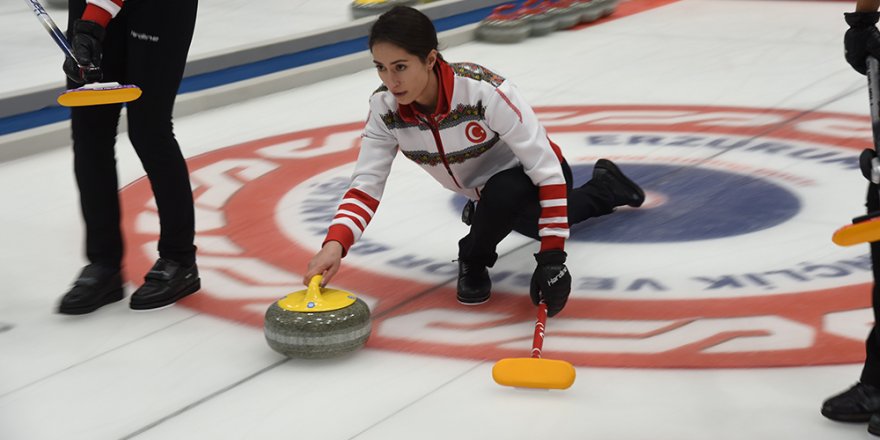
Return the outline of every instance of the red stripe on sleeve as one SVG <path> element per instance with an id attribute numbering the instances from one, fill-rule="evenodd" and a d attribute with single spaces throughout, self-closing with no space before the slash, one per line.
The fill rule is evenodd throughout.
<path id="1" fill-rule="evenodd" d="M 565 239 L 561 237 L 555 236 L 546 236 L 542 237 L 540 251 L 555 250 L 564 250 Z"/>
<path id="2" fill-rule="evenodd" d="M 497 88 L 495 88 L 495 90 L 517 115 L 520 123 L 522 123 L 522 115 L 520 111 L 509 99 L 504 93 Z"/>
<path id="3" fill-rule="evenodd" d="M 563 184 L 539 186 L 539 197 L 541 201 L 552 200 L 561 200 L 565 203 L 567 202 L 567 187 Z M 554 235 L 543 235 L 541 238 L 541 251 L 552 250 L 564 250 L 565 238 Z M 567 204 L 563 204 L 560 206 L 554 206 L 542 207 L 541 212 L 541 218 L 551 218 L 558 217 L 567 219 Z M 559 223 L 539 224 L 539 235 L 544 228 L 568 230 L 569 226 L 567 221 L 564 223 Z"/>
<path id="4" fill-rule="evenodd" d="M 361 231 L 362 233 L 365 228 L 365 226 L 361 224 L 360 220 L 355 217 L 352 216 L 344 213 L 339 213 L 335 215 L 334 219 L 341 218 L 347 218 L 351 220 Z"/>
<path id="5" fill-rule="evenodd" d="M 539 229 L 549 228 L 554 229 L 568 229 L 568 225 L 567 222 L 565 223 L 549 223 L 541 224 L 539 225 Z"/>
<path id="6" fill-rule="evenodd" d="M 550 144 L 551 148 L 559 161 L 560 161 L 560 164 L 565 160 L 560 148 L 560 147 L 551 140 L 550 140 L 548 136 L 548 141 Z"/>
<path id="7" fill-rule="evenodd" d="M 332 224 L 329 228 L 328 232 L 322 246 L 331 241 L 337 241 L 343 246 L 343 257 L 347 254 L 349 249 L 354 244 L 354 237 L 351 230 L 346 226 L 338 224 Z"/>
<path id="8" fill-rule="evenodd" d="M 567 188 L 565 184 L 553 184 L 551 185 L 545 185 L 539 187 L 539 197 L 541 200 L 560 199 L 567 200 Z"/>
<path id="9" fill-rule="evenodd" d="M 362 191 L 354 188 L 347 191 L 343 198 L 353 198 L 359 200 L 375 212 L 379 205 L 379 201 Z"/>
<path id="10" fill-rule="evenodd" d="M 100 7 L 93 4 L 87 4 L 84 12 L 81 18 L 84 20 L 93 21 L 106 28 L 112 18 L 111 13 L 107 11 Z M 118 2 L 120 6 L 122 2 Z"/>
<path id="11" fill-rule="evenodd" d="M 362 217 L 362 220 L 368 223 L 371 221 L 372 215 L 360 206 L 352 203 L 345 203 L 339 206 L 339 210 L 345 210 L 350 211 Z M 360 224 L 360 220 L 356 220 L 357 223 Z"/>
<path id="12" fill-rule="evenodd" d="M 558 206 L 554 207 L 550 207 L 542 208 L 540 215 L 543 218 L 560 217 L 567 218 L 567 206 Z"/>

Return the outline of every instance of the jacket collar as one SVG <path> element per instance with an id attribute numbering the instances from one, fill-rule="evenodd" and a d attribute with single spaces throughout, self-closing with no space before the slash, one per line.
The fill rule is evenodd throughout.
<path id="1" fill-rule="evenodd" d="M 426 114 L 419 110 L 417 106 L 413 104 L 403 105 L 398 105 L 398 112 L 400 116 L 405 122 L 412 123 L 418 123 L 421 118 L 440 119 L 444 118 L 449 114 L 454 85 L 454 73 L 450 65 L 445 61 L 438 59 L 434 67 L 434 71 L 438 78 L 438 99 L 434 112 L 430 114 Z"/>

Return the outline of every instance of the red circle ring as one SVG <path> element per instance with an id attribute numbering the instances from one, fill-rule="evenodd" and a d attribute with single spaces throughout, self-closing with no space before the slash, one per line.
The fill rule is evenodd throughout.
<path id="1" fill-rule="evenodd" d="M 708 348 L 736 338 L 767 336 L 760 331 L 746 329 L 719 332 L 669 350 L 654 352 L 606 352 L 556 351 L 545 354 L 583 366 L 614 367 L 710 368 L 792 366 L 862 362 L 864 355 L 864 343 L 826 331 L 823 322 L 829 313 L 870 308 L 870 284 L 856 284 L 827 289 L 755 297 L 685 300 L 641 300 L 571 299 L 564 320 L 605 320 L 620 321 L 663 320 L 675 323 L 657 331 L 615 337 L 648 343 L 654 338 L 700 320 L 721 320 L 770 315 L 814 329 L 815 333 L 809 348 L 713 353 Z M 356 160 L 357 150 L 356 146 L 337 152 L 292 160 L 275 160 L 281 166 L 240 188 L 224 208 L 227 224 L 209 233 L 223 235 L 242 249 L 241 257 L 257 258 L 296 274 L 303 270 L 315 251 L 295 242 L 276 239 L 282 235 L 272 213 L 276 202 L 291 189 L 314 175 Z M 526 356 L 527 349 L 509 347 L 511 341 L 518 340 L 526 347 L 532 333 L 511 334 L 506 340 L 489 343 L 470 343 L 467 337 L 453 343 L 414 339 L 382 329 L 387 320 L 424 310 L 463 312 L 455 298 L 454 286 L 418 283 L 348 265 L 334 280 L 335 286 L 380 299 L 373 310 L 374 330 L 367 347 L 439 356 L 484 359 Z M 148 181 L 144 177 L 123 188 L 123 224 L 127 243 L 126 266 L 132 283 L 152 265 L 152 258 L 144 249 L 146 244 L 155 242 L 155 234 L 136 232 L 137 217 L 150 204 L 152 195 Z M 190 170 L 196 170 L 226 158 L 256 158 L 259 148 L 311 138 L 313 145 L 321 145 L 333 133 L 360 129 L 363 123 L 348 123 L 274 136 L 251 141 L 206 153 L 188 160 Z M 287 292 L 280 290 L 270 297 L 229 299 L 214 295 L 208 288 L 180 302 L 183 306 L 261 328 L 265 308 Z M 534 307 L 520 295 L 495 291 L 491 302 L 473 309 L 473 313 L 489 313 L 498 315 L 480 324 L 426 323 L 464 332 L 533 321 Z M 562 106 L 536 109 L 539 113 L 572 115 L 614 111 L 678 111 L 686 113 L 772 114 L 793 120 L 804 115 L 801 111 L 695 106 Z M 700 132 L 764 136 L 818 142 L 857 149 L 871 142 L 867 139 L 806 134 L 785 123 L 767 134 L 767 127 L 739 127 L 700 126 Z M 578 124 L 550 127 L 550 133 L 647 129 L 674 132 L 693 127 L 692 123 L 661 121 L 636 125 L 592 120 Z M 576 330 L 554 331 L 553 318 L 548 325 L 548 340 L 555 337 L 598 337 L 602 335 Z M 867 118 L 833 113 L 810 113 L 813 118 L 831 117 L 871 127 Z M 261 283 L 231 269 L 216 269 L 243 283 Z M 205 190 L 198 188 L 193 193 L 197 197 Z M 200 254 L 200 261 L 209 260 Z"/>

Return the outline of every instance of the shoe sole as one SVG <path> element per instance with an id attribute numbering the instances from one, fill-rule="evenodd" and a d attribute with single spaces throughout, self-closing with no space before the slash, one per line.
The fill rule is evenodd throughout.
<path id="1" fill-rule="evenodd" d="M 457 294 L 456 299 L 460 304 L 469 306 L 482 304 L 486 302 L 490 299 L 491 295 L 491 289 L 484 297 L 476 298 L 464 298 Z"/>
<path id="2" fill-rule="evenodd" d="M 58 313 L 68 315 L 81 315 L 91 313 L 104 306 L 122 300 L 124 296 L 123 288 L 121 287 L 107 293 L 96 303 L 81 307 L 67 307 L 59 306 Z"/>
<path id="3" fill-rule="evenodd" d="M 841 414 L 833 413 L 822 410 L 821 413 L 823 416 L 831 420 L 839 422 L 852 423 L 865 423 L 869 421 L 873 413 L 861 414 Z"/>
<path id="4" fill-rule="evenodd" d="M 485 299 L 477 300 L 476 301 L 472 300 L 467 300 L 467 301 L 460 299 L 462 298 L 457 297 L 457 300 L 460 304 L 468 306 L 474 306 L 486 303 L 489 299 L 488 295 Z"/>
<path id="5" fill-rule="evenodd" d="M 151 303 L 141 303 L 131 302 L 129 307 L 133 310 L 152 310 L 169 306 L 173 304 L 187 296 L 192 294 L 200 290 L 200 278 L 196 278 L 194 282 L 184 288 L 176 295 L 165 300 Z"/>
<path id="6" fill-rule="evenodd" d="M 636 208 L 641 206 L 645 200 L 645 194 L 641 187 L 622 173 L 622 171 L 612 162 L 606 159 L 599 159 L 594 166 L 594 168 L 602 168 L 606 170 L 617 178 L 624 182 L 630 189 L 639 194 L 639 201 L 635 203 L 630 203 L 626 205 L 628 206 Z"/>

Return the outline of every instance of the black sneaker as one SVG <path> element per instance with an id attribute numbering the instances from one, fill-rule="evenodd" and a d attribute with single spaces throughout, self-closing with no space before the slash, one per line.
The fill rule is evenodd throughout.
<path id="1" fill-rule="evenodd" d="M 625 205 L 633 207 L 639 207 L 644 203 L 645 197 L 644 191 L 633 181 L 626 177 L 614 163 L 606 159 L 599 159 L 594 166 L 592 177 L 593 184 L 605 189 L 611 196 L 613 206 L 621 206 Z"/>
<path id="2" fill-rule="evenodd" d="M 874 413 L 870 418 L 867 430 L 871 434 L 876 436 L 880 436 L 880 413 Z"/>
<path id="3" fill-rule="evenodd" d="M 470 305 L 479 305 L 489 300 L 491 288 L 491 281 L 486 266 L 465 262 L 459 259 L 459 272 L 457 286 L 457 299 L 461 304 Z"/>
<path id="4" fill-rule="evenodd" d="M 124 296 L 120 269 L 95 264 L 91 264 L 84 267 L 72 287 L 62 298 L 58 307 L 58 313 L 73 315 L 77 315 L 90 313 L 107 304 L 121 300 Z"/>
<path id="5" fill-rule="evenodd" d="M 826 400 L 823 404 L 821 411 L 822 415 L 832 420 L 844 422 L 867 422 L 872 419 L 873 414 L 880 412 L 880 388 L 871 385 L 858 383 L 848 390 L 832 397 Z M 877 428 L 880 428 L 880 423 L 877 423 Z M 879 418 L 876 422 L 880 422 Z"/>
<path id="6" fill-rule="evenodd" d="M 200 280 L 197 267 L 194 263 L 191 267 L 184 267 L 176 262 L 167 259 L 159 258 L 151 269 L 145 276 L 145 283 L 133 293 L 130 302 L 130 308 L 136 310 L 148 310 L 166 306 L 174 303 L 188 295 L 200 290 Z"/>

